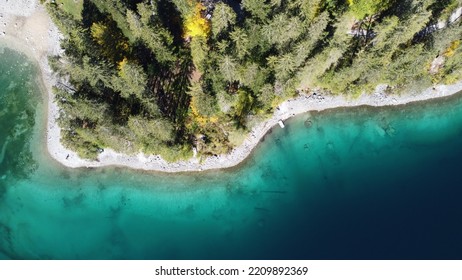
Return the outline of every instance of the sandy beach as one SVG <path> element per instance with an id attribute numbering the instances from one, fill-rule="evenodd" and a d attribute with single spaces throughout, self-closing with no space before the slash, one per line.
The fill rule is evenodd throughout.
<path id="1" fill-rule="evenodd" d="M 85 167 L 121 166 L 137 169 L 167 172 L 180 172 L 199 171 L 233 167 L 247 158 L 267 132 L 281 120 L 283 121 L 293 116 L 310 111 L 318 111 L 340 107 L 351 107 L 365 105 L 378 107 L 404 104 L 452 95 L 462 90 L 462 82 L 452 85 L 439 85 L 429 88 L 422 92 L 403 95 L 386 94 L 383 87 L 378 87 L 375 93 L 365 94 L 356 99 L 349 100 L 342 96 L 335 96 L 318 93 L 301 94 L 296 98 L 282 103 L 274 113 L 272 117 L 253 128 L 242 145 L 234 149 L 228 154 L 215 157 L 195 158 L 185 161 L 170 163 L 155 155 L 145 155 L 141 153 L 137 155 L 125 155 L 117 153 L 110 149 L 106 149 L 100 155 L 97 161 L 90 161 L 79 158 L 76 153 L 63 147 L 60 142 L 60 129 L 56 122 L 59 112 L 51 88 L 57 81 L 48 65 L 47 56 L 59 54 L 61 50 L 59 44 L 60 35 L 56 27 L 52 23 L 45 10 L 36 0 L 0 0 L 0 44 L 22 52 L 38 62 L 41 69 L 43 83 L 48 94 L 47 145 L 51 157 L 67 167 L 76 168 Z"/>

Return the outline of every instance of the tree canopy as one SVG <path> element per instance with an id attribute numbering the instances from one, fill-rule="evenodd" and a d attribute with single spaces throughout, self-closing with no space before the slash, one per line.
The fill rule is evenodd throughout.
<path id="1" fill-rule="evenodd" d="M 240 0 L 77 0 L 64 5 L 44 1 L 51 16 L 64 35 L 61 44 L 65 51 L 62 56 L 49 58 L 51 66 L 63 79 L 55 91 L 61 111 L 60 121 L 65 145 L 77 151 L 82 157 L 96 158 L 101 149 L 110 148 L 127 153 L 145 152 L 159 154 L 171 161 L 191 156 L 194 147 L 200 155 L 212 155 L 230 151 L 239 141 L 237 136 L 251 129 L 255 121 L 270 115 L 280 103 L 302 92 L 309 92 L 315 89 L 327 92 L 354 96 L 373 91 L 376 86 L 385 83 L 396 91 L 416 90 L 437 83 L 450 83 L 462 79 L 461 20 L 449 22 L 449 17 L 462 3 L 458 0 L 381 0 Z M 441 29 L 435 28 L 436 22 L 445 22 L 447 26 Z M 435 58 L 440 62 L 437 68 L 433 67 Z"/>

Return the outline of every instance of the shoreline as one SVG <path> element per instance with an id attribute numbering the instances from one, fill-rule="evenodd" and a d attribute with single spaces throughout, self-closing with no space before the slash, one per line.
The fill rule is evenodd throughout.
<path id="1" fill-rule="evenodd" d="M 34 154 L 44 156 L 48 160 L 57 160 L 52 156 L 50 151 L 57 148 L 59 144 L 60 131 L 56 124 L 56 119 L 59 113 L 59 109 L 53 101 L 52 87 L 57 83 L 57 79 L 48 64 L 48 56 L 62 53 L 60 42 L 61 35 L 49 16 L 44 6 L 40 4 L 38 0 L 15 0 L 15 1 L 0 2 L 0 48 L 9 48 L 21 53 L 30 59 L 37 67 L 37 90 L 43 99 L 43 104 L 39 106 L 43 111 L 41 116 L 35 116 L 41 121 L 37 125 L 42 126 L 34 128 L 34 138 L 42 143 L 37 146 L 41 149 Z M 43 131 L 44 126 L 46 126 L 45 131 Z"/>
<path id="2" fill-rule="evenodd" d="M 110 149 L 106 149 L 99 156 L 97 161 L 84 160 L 78 157 L 76 153 L 64 147 L 60 142 L 61 132 L 56 120 L 59 114 L 59 109 L 56 103 L 51 89 L 57 80 L 50 68 L 47 59 L 48 55 L 55 55 L 62 52 L 59 42 L 60 36 L 58 30 L 51 21 L 44 7 L 35 0 L 17 0 L 13 3 L 10 1 L 0 4 L 0 11 L 0 44 L 20 52 L 37 61 L 40 68 L 41 80 L 46 91 L 45 95 L 47 109 L 46 134 L 46 144 L 48 152 L 52 159 L 67 167 L 74 168 L 89 168 L 115 166 L 141 170 L 171 173 L 182 172 L 194 172 L 229 168 L 239 165 L 248 157 L 261 140 L 279 121 L 283 121 L 300 114 L 312 111 L 321 111 L 335 108 L 364 106 L 379 107 L 401 105 L 443 97 L 447 97 L 462 91 L 462 81 L 452 85 L 439 85 L 428 88 L 419 93 L 410 93 L 402 95 L 386 94 L 383 87 L 378 87 L 374 93 L 362 95 L 358 98 L 349 100 L 344 96 L 338 96 L 318 94 L 302 95 L 282 103 L 273 114 L 271 118 L 260 123 L 251 130 L 242 144 L 234 149 L 228 154 L 207 157 L 201 160 L 197 158 L 171 163 L 156 155 L 147 156 L 141 153 L 134 155 L 126 155 L 117 153 Z"/>
<path id="3" fill-rule="evenodd" d="M 168 173 L 187 172 L 196 172 L 231 168 L 237 166 L 246 160 L 264 137 L 271 129 L 277 126 L 280 120 L 284 121 L 295 116 L 312 111 L 321 111 L 338 108 L 350 108 L 362 106 L 377 107 L 382 107 L 402 105 L 434 99 L 451 96 L 462 91 L 462 82 L 452 85 L 439 85 L 417 94 L 407 94 L 402 96 L 392 95 L 383 95 L 379 93 L 362 95 L 359 99 L 349 100 L 342 96 L 323 95 L 301 96 L 287 101 L 281 104 L 271 118 L 261 123 L 252 129 L 242 144 L 234 149 L 228 154 L 207 157 L 201 161 L 197 158 L 192 158 L 186 161 L 181 161 L 173 163 L 167 162 L 157 155 L 153 155 L 147 156 L 141 153 L 134 155 L 126 155 L 117 153 L 110 149 L 106 149 L 98 157 L 99 162 L 95 161 L 82 160 L 74 153 L 72 154 L 60 145 L 62 149 L 58 155 L 62 158 L 52 157 L 62 164 L 68 167 L 75 168 L 91 168 L 115 166 L 148 171 L 155 171 Z M 69 159 L 65 160 L 69 153 Z"/>

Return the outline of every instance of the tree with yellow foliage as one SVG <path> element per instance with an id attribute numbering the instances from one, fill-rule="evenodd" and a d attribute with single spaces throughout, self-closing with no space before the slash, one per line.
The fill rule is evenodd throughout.
<path id="1" fill-rule="evenodd" d="M 206 9 L 201 3 L 197 3 L 192 10 L 192 11 L 186 18 L 184 23 L 185 29 L 185 38 L 202 37 L 207 37 L 210 30 L 210 25 L 207 19 L 202 16 L 202 11 Z"/>
<path id="2" fill-rule="evenodd" d="M 104 45 L 105 41 L 105 34 L 107 31 L 107 26 L 103 25 L 105 24 L 94 22 L 91 27 L 91 32 L 92 36 L 96 42 L 100 45 Z"/>
<path id="3" fill-rule="evenodd" d="M 99 22 L 94 22 L 91 26 L 90 31 L 93 39 L 100 47 L 105 56 L 114 62 L 117 62 L 122 60 L 125 53 L 129 52 L 129 43 L 125 37 L 119 32 L 116 23 L 113 21 L 106 20 Z"/>

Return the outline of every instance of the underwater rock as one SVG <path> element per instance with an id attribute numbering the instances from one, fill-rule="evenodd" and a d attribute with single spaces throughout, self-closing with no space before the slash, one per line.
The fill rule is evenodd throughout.
<path id="1" fill-rule="evenodd" d="M 309 118 L 304 121 L 304 126 L 307 128 L 311 128 L 313 123 L 311 119 L 312 118 Z"/>

